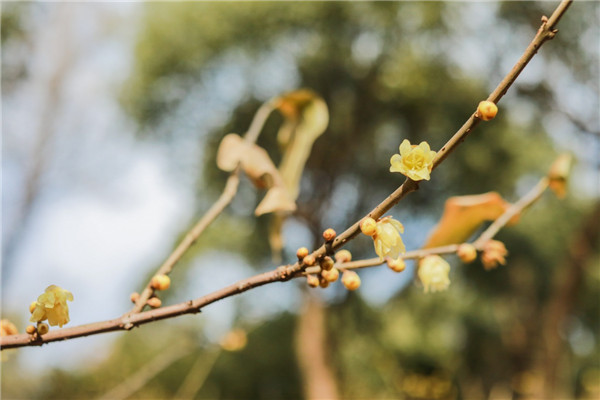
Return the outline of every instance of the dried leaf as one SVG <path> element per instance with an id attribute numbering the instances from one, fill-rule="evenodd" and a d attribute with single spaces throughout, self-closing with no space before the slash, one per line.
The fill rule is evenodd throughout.
<path id="1" fill-rule="evenodd" d="M 558 156 L 553 163 L 548 174 L 550 189 L 560 198 L 564 198 L 566 194 L 567 182 L 572 165 L 572 156 L 566 153 Z"/>
<path id="2" fill-rule="evenodd" d="M 265 196 L 255 209 L 255 215 L 258 216 L 268 213 L 276 212 L 293 212 L 296 208 L 296 204 L 290 198 L 285 187 L 281 186 L 272 186 L 267 192 Z"/>
<path id="3" fill-rule="evenodd" d="M 329 121 L 328 107 L 321 97 L 312 91 L 303 89 L 282 95 L 277 102 L 277 109 L 284 115 L 285 120 L 278 133 L 278 141 L 283 149 L 283 155 L 279 170 L 282 178 L 292 198 L 296 199 L 298 195 L 300 179 L 314 142 L 325 130 Z"/>
<path id="4" fill-rule="evenodd" d="M 245 173 L 253 182 L 258 188 L 264 188 L 268 189 L 264 199 L 259 204 L 255 212 L 256 215 L 277 211 L 284 212 L 294 211 L 296 207 L 295 203 L 289 194 L 277 169 L 270 158 L 267 152 L 261 147 L 255 144 L 248 143 L 236 134 L 229 134 L 224 137 L 219 147 L 217 154 L 217 165 L 221 170 L 228 171 L 233 171 L 239 164 Z"/>
<path id="5" fill-rule="evenodd" d="M 277 138 L 283 152 L 282 160 L 279 169 L 280 174 L 291 198 L 295 200 L 298 196 L 301 177 L 307 160 L 309 156 L 314 142 L 325 130 L 329 121 L 329 114 L 327 106 L 323 99 L 314 92 L 307 89 L 302 89 L 281 95 L 276 101 L 276 107 L 286 119 L 279 130 Z M 281 231 L 286 216 L 278 215 L 272 220 L 269 232 L 269 241 L 272 249 L 273 261 L 280 260 L 280 253 L 283 246 Z"/>
<path id="6" fill-rule="evenodd" d="M 430 235 L 424 247 L 429 248 L 465 242 L 485 221 L 491 221 L 496 219 L 506 211 L 510 204 L 503 199 L 497 192 L 489 192 L 484 194 L 452 197 L 447 200 L 445 204 L 444 212 L 438 224 Z M 512 225 L 518 221 L 519 216 L 517 214 L 510 222 Z"/>

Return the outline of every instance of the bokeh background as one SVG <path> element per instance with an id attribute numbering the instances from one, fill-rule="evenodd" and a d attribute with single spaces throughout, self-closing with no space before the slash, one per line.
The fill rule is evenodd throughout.
<path id="1" fill-rule="evenodd" d="M 227 175 L 215 167 L 215 149 L 225 133 L 244 133 L 261 103 L 284 92 L 307 86 L 323 96 L 330 109 L 330 127 L 315 143 L 303 177 L 298 212 L 284 225 L 284 260 L 291 262 L 298 246 L 314 247 L 323 229 L 331 227 L 340 232 L 371 209 L 403 181 L 388 172 L 390 158 L 404 137 L 439 149 L 505 75 L 533 37 L 543 14 L 550 15 L 557 2 L 417 2 L 31 3 L 2 3 L 2 318 L 10 318 L 22 332 L 28 323 L 28 305 L 51 283 L 74 292 L 70 326 L 113 318 L 130 309 L 129 294 L 140 289 L 185 233 L 219 195 Z M 513 226 L 498 234 L 510 252 L 507 266 L 485 272 L 479 262 L 466 266 L 450 256 L 452 284 L 447 292 L 426 295 L 413 279 L 414 265 L 398 275 L 383 267 L 362 271 L 363 287 L 350 294 L 338 283 L 325 290 L 308 290 L 301 281 L 269 285 L 206 307 L 202 314 L 154 323 L 127 333 L 114 333 L 2 353 L 2 394 L 5 399 L 160 398 L 327 398 L 454 399 L 595 398 L 600 395 L 599 208 L 600 127 L 599 102 L 600 3 L 576 2 L 561 20 L 557 37 L 545 45 L 500 103 L 499 117 L 479 126 L 433 176 L 390 213 L 406 226 L 405 242 L 409 249 L 419 248 L 441 215 L 445 198 L 494 190 L 514 201 L 542 177 L 557 154 L 570 151 L 576 160 L 565 200 L 546 194 Z M 244 179 L 236 198 L 174 271 L 172 288 L 162 298 L 167 305 L 199 296 L 273 266 L 267 238 L 269 216 L 253 218 L 253 209 L 263 195 Z M 258 141 L 278 163 L 276 132 L 283 119 L 273 114 Z M 356 259 L 374 256 L 370 240 L 359 238 L 348 245 Z"/>

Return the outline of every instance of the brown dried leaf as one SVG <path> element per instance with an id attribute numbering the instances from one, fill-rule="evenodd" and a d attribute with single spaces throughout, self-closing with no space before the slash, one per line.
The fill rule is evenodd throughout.
<path id="1" fill-rule="evenodd" d="M 282 95 L 276 102 L 277 108 L 284 116 L 285 120 L 278 133 L 278 141 L 283 149 L 283 155 L 279 170 L 282 178 L 292 198 L 296 199 L 298 195 L 300 179 L 314 142 L 325 130 L 329 121 L 329 115 L 327 105 L 320 96 L 308 89 L 302 89 Z"/>
<path id="2" fill-rule="evenodd" d="M 446 201 L 443 215 L 426 242 L 423 248 L 429 248 L 465 242 L 485 221 L 491 221 L 496 219 L 506 211 L 510 204 L 503 199 L 497 192 L 489 192 L 479 195 L 475 195 L 451 197 Z M 517 214 L 510 222 L 512 225 L 518 221 L 519 216 Z"/>
<path id="3" fill-rule="evenodd" d="M 223 138 L 219 147 L 217 155 L 217 165 L 221 170 L 228 171 L 233 171 L 239 163 L 245 174 L 246 174 L 258 188 L 268 188 L 266 196 L 259 204 L 255 212 L 256 215 L 277 211 L 286 212 L 294 211 L 296 207 L 295 203 L 289 194 L 277 169 L 270 158 L 267 152 L 261 147 L 255 144 L 248 143 L 236 134 L 229 134 Z"/>

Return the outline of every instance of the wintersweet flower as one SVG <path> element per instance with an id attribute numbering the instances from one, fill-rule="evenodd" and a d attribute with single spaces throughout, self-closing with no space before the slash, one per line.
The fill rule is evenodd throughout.
<path id="1" fill-rule="evenodd" d="M 372 236 L 374 243 L 375 251 L 382 262 L 387 257 L 394 259 L 397 259 L 400 255 L 406 251 L 405 246 L 400 235 L 402 233 L 404 233 L 404 228 L 401 223 L 390 216 L 387 216 L 377 221 L 375 228 L 375 232 Z"/>
<path id="2" fill-rule="evenodd" d="M 415 145 L 411 145 L 409 141 L 405 139 L 399 147 L 400 154 L 395 154 L 391 157 L 390 162 L 391 163 L 390 172 L 400 172 L 414 181 L 429 180 L 433 165 L 433 161 L 436 155 L 436 152 L 431 150 L 428 143 L 424 141 L 417 146 Z"/>
<path id="3" fill-rule="evenodd" d="M 442 257 L 435 255 L 430 255 L 422 259 L 419 264 L 418 275 L 424 286 L 425 293 L 430 291 L 433 292 L 446 290 L 450 283 L 448 275 L 450 270 L 450 266 Z"/>
<path id="4" fill-rule="evenodd" d="M 46 288 L 45 293 L 39 296 L 35 303 L 30 320 L 32 322 L 40 322 L 47 319 L 50 325 L 54 326 L 58 325 L 60 327 L 69 322 L 69 315 L 67 301 L 73 301 L 73 297 L 72 293 L 55 285 L 51 285 Z"/>

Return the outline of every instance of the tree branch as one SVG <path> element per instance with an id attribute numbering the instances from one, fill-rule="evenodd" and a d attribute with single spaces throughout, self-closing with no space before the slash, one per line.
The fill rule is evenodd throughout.
<path id="1" fill-rule="evenodd" d="M 169 274 L 175 265 L 196 241 L 204 231 L 221 213 L 231 202 L 236 195 L 239 182 L 239 166 L 230 174 L 223 191 L 219 198 L 186 235 L 182 241 L 170 255 L 157 271 L 154 275 L 163 274 Z M 262 105 L 257 111 L 245 136 L 245 141 L 249 143 L 254 143 L 257 139 L 268 117 L 274 108 L 274 102 L 271 100 Z M 132 309 L 128 314 L 139 313 L 145 306 L 148 300 L 155 292 L 149 281 Z M 129 324 L 126 328 L 130 329 L 134 326 Z"/>
<path id="2" fill-rule="evenodd" d="M 181 315 L 200 312 L 201 308 L 217 301 L 269 283 L 288 280 L 302 275 L 307 266 L 299 261 L 292 265 L 281 266 L 274 270 L 257 275 L 221 289 L 202 297 L 182 303 L 139 313 L 131 313 L 121 318 L 68 328 L 51 331 L 41 337 L 36 337 L 25 334 L 6 336 L 0 338 L 0 347 L 4 349 L 36 345 L 106 332 L 129 329 L 134 326 Z M 548 40 L 553 38 L 557 32 L 554 27 L 573 0 L 566 0 L 561 2 L 550 18 L 543 17 L 541 27 L 521 58 L 509 73 L 487 99 L 496 102 L 505 94 L 517 77 L 537 52 L 542 44 Z M 466 138 L 480 120 L 474 112 L 467 121 L 439 151 L 434 161 L 434 169 Z M 406 194 L 418 189 L 418 184 L 410 179 L 406 179 L 404 183 L 370 212 L 367 216 L 377 219 L 399 202 Z M 359 220 L 336 238 L 332 243 L 324 244 L 312 253 L 315 259 L 319 259 L 329 253 L 341 247 L 359 233 Z"/>

